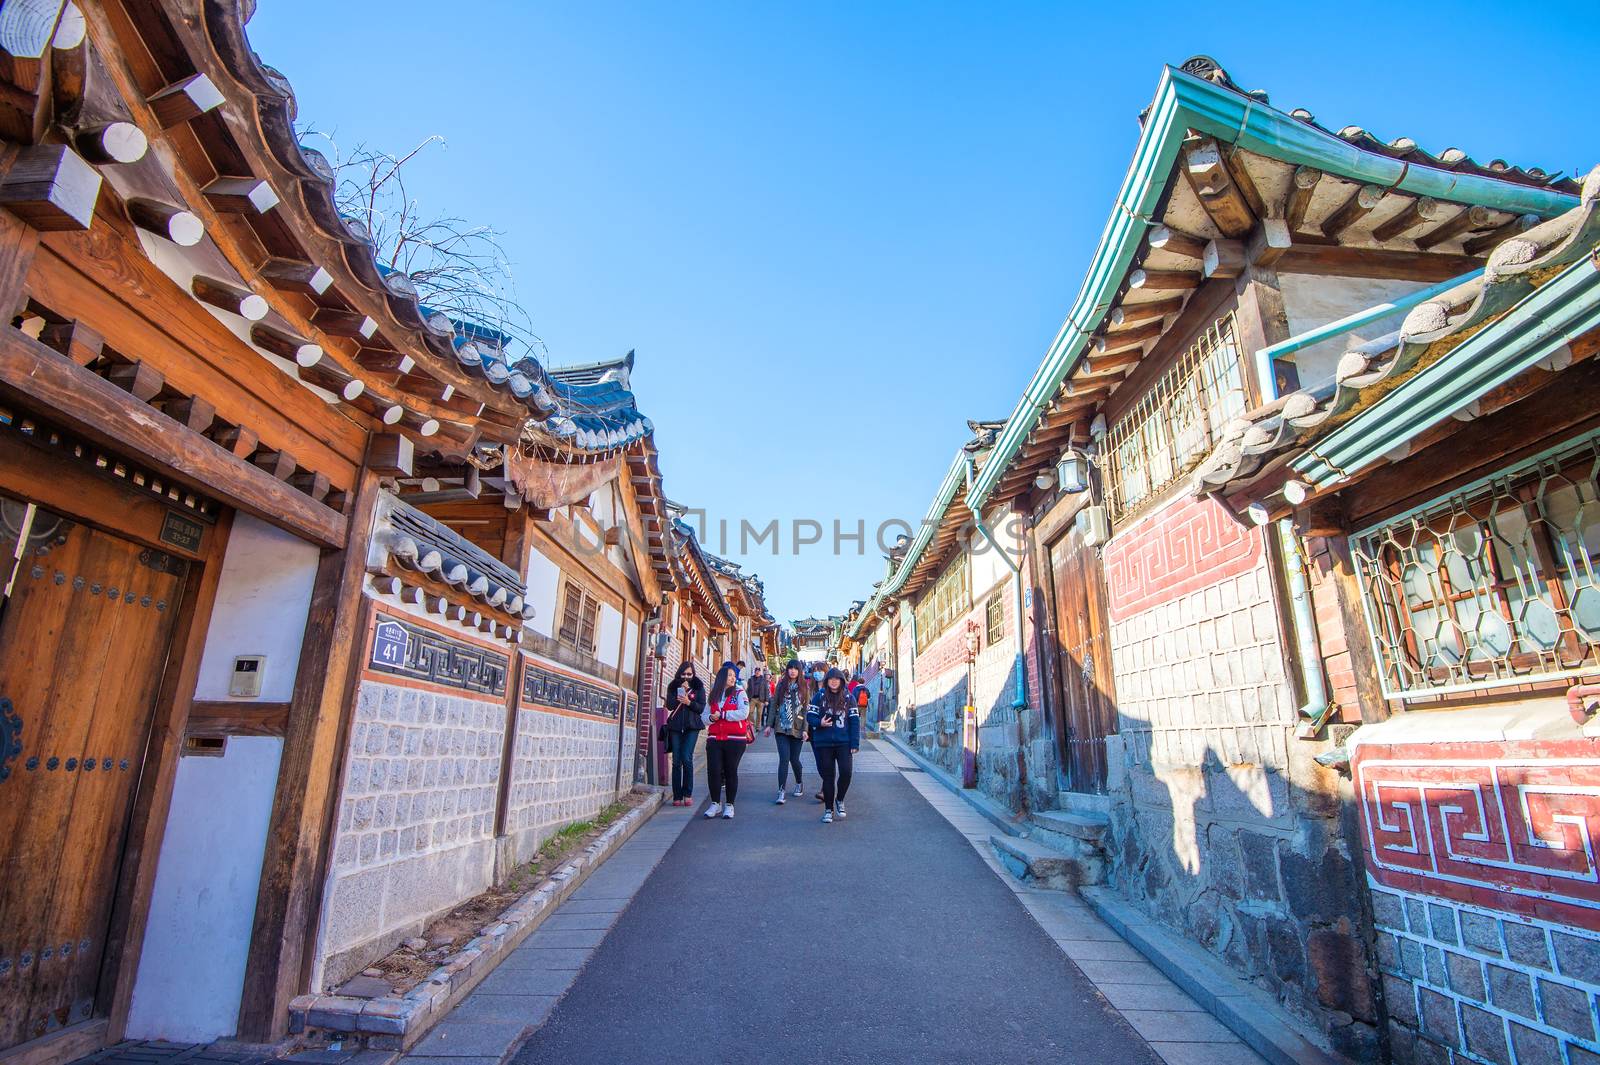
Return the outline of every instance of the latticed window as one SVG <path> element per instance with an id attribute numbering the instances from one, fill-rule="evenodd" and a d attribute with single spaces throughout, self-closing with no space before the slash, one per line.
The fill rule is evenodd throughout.
<path id="1" fill-rule="evenodd" d="M 963 615 L 970 605 L 967 583 L 968 566 L 966 553 L 958 553 L 916 607 L 917 649 L 919 653 Z"/>
<path id="2" fill-rule="evenodd" d="M 1369 626 L 1373 632 L 1385 694 L 1391 697 L 1431 694 L 1570 676 L 1600 670 L 1600 434 L 1595 434 L 1351 538 Z"/>
<path id="3" fill-rule="evenodd" d="M 1212 447 L 1220 427 L 1246 409 L 1247 400 L 1234 319 L 1231 312 L 1209 327 L 1184 354 L 1141 395 L 1132 408 L 1110 427 L 1105 444 L 1108 501 L 1114 521 L 1125 517 L 1199 463 Z"/>
<path id="4" fill-rule="evenodd" d="M 985 606 L 985 647 L 994 646 L 1003 638 L 1005 629 L 1004 604 L 1001 591 L 997 590 L 988 597 Z"/>
<path id="5" fill-rule="evenodd" d="M 569 581 L 566 588 L 561 624 L 558 635 L 559 641 L 585 654 L 593 655 L 596 651 L 599 604 L 596 599 L 575 582 Z"/>

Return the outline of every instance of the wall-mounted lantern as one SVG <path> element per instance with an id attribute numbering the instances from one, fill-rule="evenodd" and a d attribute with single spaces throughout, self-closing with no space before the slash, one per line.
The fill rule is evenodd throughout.
<path id="1" fill-rule="evenodd" d="M 1064 492 L 1074 494 L 1086 491 L 1089 486 L 1089 459 L 1082 451 L 1068 450 L 1059 457 L 1055 470 L 1055 477 Z"/>

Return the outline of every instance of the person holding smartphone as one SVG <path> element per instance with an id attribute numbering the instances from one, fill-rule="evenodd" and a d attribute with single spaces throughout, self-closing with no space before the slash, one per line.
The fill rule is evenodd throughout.
<path id="1" fill-rule="evenodd" d="M 671 759 L 672 806 L 692 806 L 693 776 L 693 754 L 700 730 L 704 729 L 703 714 L 707 702 L 703 683 L 697 676 L 693 662 L 685 660 L 666 691 L 667 718 L 665 734 Z"/>
<path id="2" fill-rule="evenodd" d="M 750 738 L 748 697 L 740 684 L 736 665 L 726 661 L 717 672 L 707 706 L 708 731 L 707 770 L 711 800 L 704 817 L 731 819 L 735 816 L 734 806 L 738 788 L 738 767 Z"/>
<path id="3" fill-rule="evenodd" d="M 846 817 L 843 802 L 852 777 L 853 755 L 860 749 L 860 712 L 850 697 L 843 672 L 833 668 L 827 673 L 821 689 L 813 696 L 807 715 L 808 726 L 817 767 L 822 783 L 823 823 L 830 824 Z"/>
<path id="4" fill-rule="evenodd" d="M 807 737 L 807 711 L 811 696 L 811 687 L 800 661 L 794 660 L 787 664 L 766 706 L 764 721 L 766 736 L 776 733 L 779 757 L 777 805 L 786 803 L 787 773 L 792 765 L 794 775 L 794 796 L 799 797 L 804 793 L 800 755 Z"/>

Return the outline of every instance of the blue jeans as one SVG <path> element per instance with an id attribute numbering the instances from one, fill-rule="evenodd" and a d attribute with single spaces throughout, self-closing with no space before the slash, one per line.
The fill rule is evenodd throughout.
<path id="1" fill-rule="evenodd" d="M 803 785 L 803 775 L 800 757 L 803 746 L 802 738 L 779 732 L 775 734 L 779 756 L 778 770 L 780 790 L 787 787 L 788 770 L 792 765 L 797 788 Z"/>
<path id="2" fill-rule="evenodd" d="M 696 729 L 686 731 L 671 731 L 667 733 L 669 750 L 671 757 L 671 786 L 674 800 L 687 799 L 692 797 L 694 778 L 693 759 L 699 733 Z"/>

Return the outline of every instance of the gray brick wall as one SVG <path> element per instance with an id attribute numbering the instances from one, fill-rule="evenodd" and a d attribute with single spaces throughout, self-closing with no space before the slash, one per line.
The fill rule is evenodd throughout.
<path id="1" fill-rule="evenodd" d="M 490 886 L 493 872 L 493 837 L 503 735 L 504 707 L 500 701 L 445 694 L 366 679 L 359 685 L 340 802 L 322 939 L 326 980 L 335 983 L 385 953 L 427 919 Z"/>
<path id="2" fill-rule="evenodd" d="M 1120 733 L 1108 747 L 1111 816 L 1109 877 L 1113 885 L 1155 917 L 1213 952 L 1242 976 L 1273 991 L 1282 1002 L 1322 1030 L 1333 1048 L 1356 1060 L 1373 1060 L 1378 1050 L 1378 1013 L 1370 953 L 1362 936 L 1359 855 L 1352 856 L 1339 818 L 1348 798 L 1337 776 L 1311 760 L 1328 745 L 1294 740 L 1295 697 L 1286 673 L 1271 574 L 1264 564 L 1112 624 L 1110 639 Z"/>
<path id="3" fill-rule="evenodd" d="M 1377 959 L 1390 1018 L 1390 1040 L 1396 1062 L 1471 1062 L 1498 1065 L 1591 1065 L 1600 1062 L 1600 1023 L 1596 997 L 1600 990 L 1600 936 L 1564 926 L 1534 921 L 1486 909 L 1374 886 L 1371 890 Z"/>
<path id="4" fill-rule="evenodd" d="M 569 823 L 590 817 L 616 798 L 617 723 L 550 712 L 523 706 L 517 711 L 506 830 L 513 839 L 517 861 L 526 861 L 550 835 Z M 632 785 L 625 774 L 624 790 Z"/>

